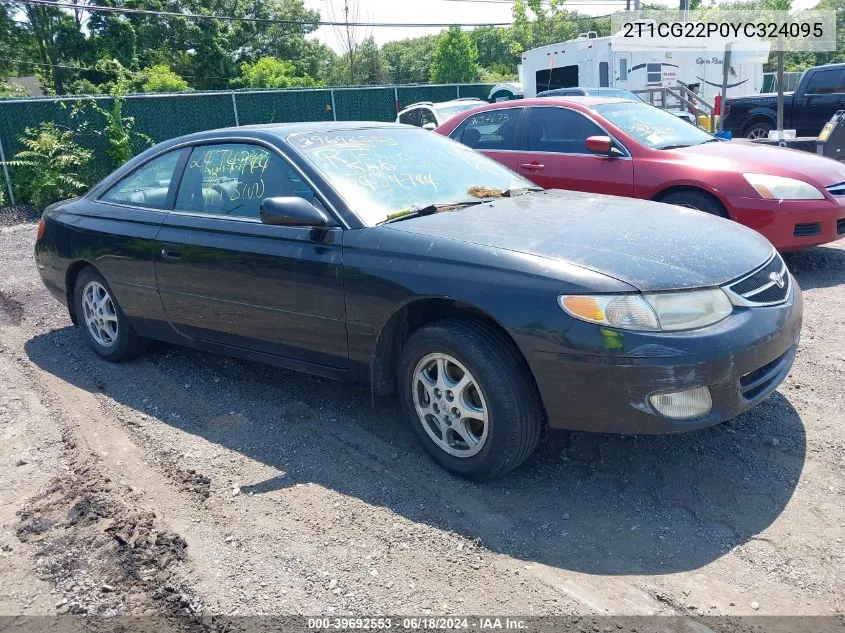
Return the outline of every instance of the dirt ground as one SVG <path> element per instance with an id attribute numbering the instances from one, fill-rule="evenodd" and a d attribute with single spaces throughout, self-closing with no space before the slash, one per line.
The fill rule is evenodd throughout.
<path id="1" fill-rule="evenodd" d="M 35 226 L 27 223 L 0 230 L 0 614 L 484 614 L 842 614 L 845 602 L 845 243 L 787 256 L 788 263 L 805 292 L 806 314 L 800 351 L 791 376 L 767 402 L 728 424 L 683 436 L 643 437 L 573 434 L 544 447 L 517 473 L 493 483 L 472 484 L 448 475 L 427 459 L 399 416 L 394 400 L 372 402 L 367 389 L 162 344 L 135 361 L 114 366 L 98 359 L 41 284 L 31 257 Z"/>

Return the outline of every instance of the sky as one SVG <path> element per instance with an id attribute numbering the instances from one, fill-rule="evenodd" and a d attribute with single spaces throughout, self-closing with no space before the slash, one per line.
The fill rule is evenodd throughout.
<path id="1" fill-rule="evenodd" d="M 510 22 L 512 2 L 496 0 L 349 0 L 351 6 L 358 5 L 359 12 L 358 21 L 363 22 L 469 23 Z M 379 46 L 389 41 L 414 37 L 441 32 L 442 28 L 402 28 L 388 27 L 362 28 L 358 32 L 359 41 L 372 34 Z M 602 0 L 592 3 L 588 0 L 571 0 L 565 4 L 585 15 L 604 15 L 625 7 L 625 0 Z M 308 8 L 319 10 L 322 19 L 328 20 L 334 7 L 335 19 L 342 20 L 344 0 L 303 0 Z M 335 27 L 323 26 L 315 33 L 314 37 L 339 52 L 343 51 Z M 814 6 L 818 0 L 793 0 L 793 8 L 802 9 Z"/>
<path id="2" fill-rule="evenodd" d="M 434 23 L 485 23 L 496 22 L 507 23 L 511 21 L 512 2 L 465 0 L 349 0 L 351 6 L 357 3 L 359 10 L 359 21 Z M 372 34 L 379 46 L 390 41 L 437 33 L 443 28 L 405 28 L 383 27 L 367 29 L 361 27 L 360 40 Z M 574 9 L 576 1 L 578 10 L 584 14 L 600 15 L 610 13 L 608 6 L 624 8 L 624 0 L 601 0 L 594 4 L 587 4 L 587 0 L 574 0 L 571 5 Z M 322 19 L 328 20 L 331 13 L 329 6 L 333 6 L 337 19 L 342 21 L 344 0 L 304 0 L 307 8 L 319 10 Z M 338 51 L 342 50 L 334 27 L 326 26 L 319 29 L 316 34 L 316 38 Z"/>

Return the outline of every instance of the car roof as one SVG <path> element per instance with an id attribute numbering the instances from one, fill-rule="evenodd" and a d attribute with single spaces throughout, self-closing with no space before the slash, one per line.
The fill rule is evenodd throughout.
<path id="1" fill-rule="evenodd" d="M 206 139 L 212 137 L 241 136 L 274 137 L 282 139 L 292 134 L 312 134 L 351 130 L 392 128 L 399 129 L 407 129 L 408 126 L 392 122 L 362 121 L 320 121 L 316 122 L 270 123 L 211 129 L 184 135 L 172 140 L 182 143 Z"/>

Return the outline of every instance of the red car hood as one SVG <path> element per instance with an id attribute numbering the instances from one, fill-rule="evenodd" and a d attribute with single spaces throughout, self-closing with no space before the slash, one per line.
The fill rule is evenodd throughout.
<path id="1" fill-rule="evenodd" d="M 845 164 L 832 159 L 802 151 L 756 144 L 745 140 L 736 140 L 727 142 L 714 142 L 672 150 L 687 161 L 705 167 L 711 167 L 743 173 L 755 173 L 796 178 L 824 187 L 845 182 Z"/>

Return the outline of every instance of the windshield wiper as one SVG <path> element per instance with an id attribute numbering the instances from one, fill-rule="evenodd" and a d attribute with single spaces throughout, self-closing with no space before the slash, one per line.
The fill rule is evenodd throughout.
<path id="1" fill-rule="evenodd" d="M 500 197 L 508 197 L 512 198 L 534 192 L 543 191 L 543 188 L 539 187 L 519 187 L 515 188 L 511 188 L 503 190 Z M 488 201 L 488 199 L 484 201 Z"/>
<path id="2" fill-rule="evenodd" d="M 690 144 L 670 144 L 668 145 L 656 147 L 656 149 L 663 150 L 669 150 L 683 148 L 690 147 Z"/>
<path id="3" fill-rule="evenodd" d="M 485 199 L 477 199 L 473 200 L 469 200 L 445 203 L 432 204 L 422 207 L 399 211 L 390 215 L 384 220 L 378 223 L 379 225 L 401 221 L 417 217 L 426 216 L 445 209 L 462 208 L 477 205 L 489 201 Z"/>

